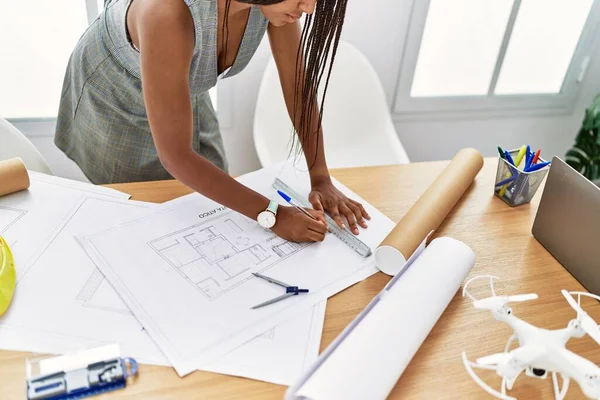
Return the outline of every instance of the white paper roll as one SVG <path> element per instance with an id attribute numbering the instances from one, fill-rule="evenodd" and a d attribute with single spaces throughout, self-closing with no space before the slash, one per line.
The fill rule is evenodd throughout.
<path id="1" fill-rule="evenodd" d="M 406 270 L 396 275 L 382 291 L 331 345 L 322 354 L 316 362 L 300 380 L 286 392 L 286 400 L 298 399 L 319 400 L 385 399 L 394 387 L 397 381 L 474 266 L 475 258 L 473 251 L 466 244 L 451 238 L 444 237 L 433 240 L 426 249 L 409 259 Z"/>

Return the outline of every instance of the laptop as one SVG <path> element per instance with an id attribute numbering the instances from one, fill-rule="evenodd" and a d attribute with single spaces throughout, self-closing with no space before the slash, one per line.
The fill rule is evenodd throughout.
<path id="1" fill-rule="evenodd" d="M 559 263 L 589 292 L 600 295 L 600 188 L 582 175 L 558 157 L 553 157 L 551 165 L 532 229 L 532 234 Z"/>

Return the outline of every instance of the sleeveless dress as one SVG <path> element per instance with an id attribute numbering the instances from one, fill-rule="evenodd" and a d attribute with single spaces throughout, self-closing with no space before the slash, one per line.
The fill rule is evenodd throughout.
<path id="1" fill-rule="evenodd" d="M 140 73 L 140 56 L 130 39 L 126 27 L 126 15 L 132 0 L 110 0 L 100 15 L 88 28 L 78 42 L 69 59 L 62 88 L 54 142 L 69 158 L 76 162 L 92 183 L 99 184 L 168 179 L 173 179 L 159 161 L 152 137 L 144 103 Z M 227 173 L 228 166 L 216 114 L 208 92 L 216 83 L 218 79 L 232 77 L 244 69 L 251 59 L 265 34 L 268 22 L 258 7 L 252 6 L 238 53 L 231 67 L 219 77 L 217 67 L 217 51 L 218 7 L 217 0 L 184 0 L 193 19 L 195 32 L 195 45 L 190 69 L 189 80 L 193 113 L 193 149 Z"/>

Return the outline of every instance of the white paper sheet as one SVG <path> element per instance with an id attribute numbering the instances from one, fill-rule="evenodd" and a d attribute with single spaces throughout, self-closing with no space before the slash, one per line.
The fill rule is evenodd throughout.
<path id="1" fill-rule="evenodd" d="M 26 274 L 30 265 L 38 254 L 82 198 L 89 194 L 104 196 L 108 198 L 128 199 L 130 195 L 112 189 L 100 187 L 85 183 L 29 171 L 30 179 L 30 187 L 26 190 L 0 197 L 0 233 L 7 241 L 14 255 L 18 281 Z"/>
<path id="2" fill-rule="evenodd" d="M 291 319 L 269 330 L 239 347 L 212 363 L 200 367 L 201 370 L 249 378 L 287 386 L 296 381 L 318 357 L 325 315 L 326 301 L 322 301 L 310 309 L 302 311 Z"/>
<path id="3" fill-rule="evenodd" d="M 450 238 L 436 238 L 418 257 L 411 257 L 404 272 L 395 276 L 384 289 L 321 355 L 318 360 L 303 377 L 286 392 L 285 400 L 355 400 L 370 399 L 377 400 L 386 398 L 409 363 L 460 287 L 462 283 L 474 265 L 475 257 L 471 249 L 463 243 Z"/>
<path id="4" fill-rule="evenodd" d="M 114 199 L 83 196 L 62 222 L 28 268 L 28 272 L 17 284 L 12 303 L 7 312 L 0 320 L 0 331 L 5 326 L 69 338 L 76 343 L 95 341 L 99 344 L 120 343 L 125 354 L 134 354 L 139 357 L 139 361 L 167 365 L 167 361 L 107 281 L 78 244 L 75 235 L 92 227 L 107 228 L 113 223 L 123 222 L 144 214 L 147 210 L 148 204 Z M 19 350 L 45 350 L 51 353 L 61 353 L 66 350 L 62 347 L 54 349 L 55 340 L 48 342 L 41 340 L 39 345 L 34 346 L 27 340 L 17 340 L 24 346 Z M 0 345 L 5 349 L 10 343 L 6 339 Z"/>
<path id="5" fill-rule="evenodd" d="M 7 314 L 0 319 L 0 347 L 4 349 L 58 354 L 115 342 L 120 344 L 123 354 L 135 358 L 139 362 L 162 365 L 170 365 L 119 296 L 85 253 L 75 238 L 76 234 L 91 228 L 102 229 L 143 215 L 149 207 L 160 207 L 154 204 L 103 198 L 87 197 L 81 199 L 32 265 L 27 275 L 19 282 L 13 303 Z M 299 314 L 287 322 L 270 330 L 227 354 L 216 362 L 204 368 L 209 371 L 246 377 L 289 386 L 318 356 L 326 302 L 322 302 L 314 307 Z"/>
<path id="6" fill-rule="evenodd" d="M 61 188 L 68 188 L 91 194 L 99 194 L 122 199 L 130 199 L 132 195 L 111 188 L 92 184 L 86 182 L 64 178 L 57 176 L 45 174 L 34 171 L 28 170 L 28 174 L 30 178 L 30 181 L 42 181 L 54 185 L 57 190 Z"/>
<path id="7" fill-rule="evenodd" d="M 210 363 L 249 340 L 376 272 L 372 257 L 364 259 L 331 234 L 322 243 L 308 244 L 290 243 L 259 227 L 256 222 L 223 207 L 197 194 L 190 194 L 139 219 L 108 230 L 81 238 L 84 247 L 181 376 Z M 241 182 L 281 203 L 271 185 L 277 176 L 300 193 L 308 193 L 309 183 L 308 175 L 289 168 L 283 170 L 276 168 L 258 171 L 240 178 Z M 369 228 L 361 231 L 360 238 L 373 248 L 392 230 L 393 222 L 336 181 L 337 186 L 351 197 L 363 203 L 372 218 Z M 260 272 L 293 285 L 310 289 L 310 294 L 293 297 L 269 306 L 254 310 L 249 307 L 281 294 L 281 288 L 254 277 L 250 272 Z M 128 251 L 118 250 L 120 246 Z"/>

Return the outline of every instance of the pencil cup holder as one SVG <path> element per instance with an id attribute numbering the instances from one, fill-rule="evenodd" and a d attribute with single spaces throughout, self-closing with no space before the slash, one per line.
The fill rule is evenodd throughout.
<path id="1" fill-rule="evenodd" d="M 541 184 L 549 169 L 549 166 L 533 172 L 526 172 L 514 166 L 506 160 L 499 157 L 496 177 L 495 179 L 494 194 L 510 206 L 518 206 L 530 202 Z M 512 158 L 515 159 L 519 150 L 517 149 L 509 152 Z M 538 163 L 547 162 L 540 157 Z"/>

